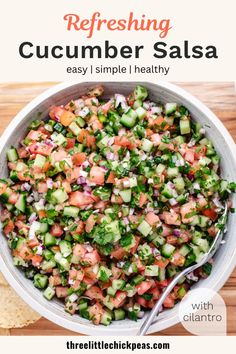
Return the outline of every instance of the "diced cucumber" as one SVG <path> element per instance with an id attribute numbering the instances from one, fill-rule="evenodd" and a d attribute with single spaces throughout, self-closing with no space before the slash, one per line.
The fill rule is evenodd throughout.
<path id="1" fill-rule="evenodd" d="M 137 108 L 142 106 L 143 104 L 142 100 L 138 99 L 136 101 L 135 99 L 133 106 L 132 105 L 133 109 L 135 109 L 136 111 Z"/>
<path id="2" fill-rule="evenodd" d="M 212 162 L 211 159 L 205 156 L 206 157 L 201 157 L 199 160 L 199 164 L 202 166 L 206 166 L 210 164 Z"/>
<path id="3" fill-rule="evenodd" d="M 186 255 L 190 253 L 191 249 L 187 244 L 183 244 L 185 245 L 182 245 L 179 251 L 180 254 L 185 257 Z"/>
<path id="4" fill-rule="evenodd" d="M 174 117 L 170 117 L 166 116 L 165 118 L 165 122 L 170 126 L 172 126 L 174 123 Z"/>
<path id="5" fill-rule="evenodd" d="M 45 165 L 46 159 L 47 158 L 43 156 L 43 155 L 37 154 L 34 162 L 34 166 L 36 166 L 40 168 L 41 168 Z"/>
<path id="6" fill-rule="evenodd" d="M 51 259 L 47 261 L 45 260 L 42 262 L 41 267 L 43 271 L 46 271 L 55 267 L 56 267 L 56 262 L 52 259 Z"/>
<path id="7" fill-rule="evenodd" d="M 50 250 L 46 249 L 44 250 L 43 251 L 43 256 L 47 261 L 53 258 L 54 256 L 52 252 Z"/>
<path id="8" fill-rule="evenodd" d="M 161 193 L 165 198 L 169 199 L 173 198 L 173 189 L 167 184 L 165 184 L 163 189 L 162 189 Z"/>
<path id="9" fill-rule="evenodd" d="M 80 127 L 76 124 L 77 123 L 73 121 L 69 126 L 69 128 L 75 136 L 78 136 L 79 135 L 81 130 Z"/>
<path id="10" fill-rule="evenodd" d="M 114 312 L 114 317 L 116 321 L 121 320 L 123 320 L 125 317 L 125 311 L 122 309 L 115 309 Z"/>
<path id="11" fill-rule="evenodd" d="M 59 252 L 57 252 L 54 257 L 55 261 L 60 265 L 63 270 L 68 271 L 70 270 L 70 264 L 66 258 L 63 258 L 62 254 Z"/>
<path id="12" fill-rule="evenodd" d="M 145 267 L 145 271 L 144 272 L 145 276 L 158 276 L 159 274 L 159 267 L 156 265 L 149 265 Z"/>
<path id="13" fill-rule="evenodd" d="M 66 192 L 62 189 L 59 189 L 55 190 L 52 194 L 52 201 L 56 202 L 54 203 L 57 204 L 61 204 L 65 202 L 68 198 L 68 196 Z"/>
<path id="14" fill-rule="evenodd" d="M 147 111 L 142 107 L 140 107 L 142 106 L 138 107 L 135 111 L 139 119 L 143 119 L 146 115 Z"/>
<path id="15" fill-rule="evenodd" d="M 140 100 L 144 101 L 147 97 L 148 96 L 148 92 L 146 88 L 142 86 L 138 85 L 137 85 L 134 91 L 134 96 L 135 100 Z"/>
<path id="16" fill-rule="evenodd" d="M 159 246 L 163 245 L 166 241 L 165 238 L 160 235 L 157 235 L 152 241 L 153 244 L 158 247 Z"/>
<path id="17" fill-rule="evenodd" d="M 180 120 L 180 131 L 182 135 L 189 134 L 191 130 L 190 127 L 190 122 L 188 118 L 184 116 L 184 118 L 183 116 Z"/>
<path id="18" fill-rule="evenodd" d="M 60 133 L 56 135 L 55 135 L 53 139 L 53 140 L 56 144 L 60 146 L 67 142 L 67 141 L 64 135 Z M 53 136 L 55 134 L 54 132 Z M 52 139 L 52 136 L 51 137 Z"/>
<path id="19" fill-rule="evenodd" d="M 107 294 L 110 296 L 115 297 L 116 291 L 118 291 L 111 286 L 107 288 Z"/>
<path id="20" fill-rule="evenodd" d="M 20 161 L 18 161 L 16 166 L 16 170 L 17 172 L 21 172 L 25 170 L 25 168 L 26 170 L 28 166 L 24 163 Z"/>
<path id="21" fill-rule="evenodd" d="M 76 207 L 70 206 L 65 206 L 63 212 L 64 216 L 66 216 L 74 218 L 78 217 L 78 216 L 80 209 Z"/>
<path id="22" fill-rule="evenodd" d="M 10 162 L 14 162 L 18 160 L 18 155 L 16 149 L 12 147 L 13 148 L 8 149 L 6 153 L 7 155 L 7 157 Z"/>
<path id="23" fill-rule="evenodd" d="M 15 207 L 23 213 L 25 212 L 26 206 L 26 196 L 24 194 L 20 194 L 20 196 L 18 198 L 17 203 L 16 201 Z"/>
<path id="24" fill-rule="evenodd" d="M 145 238 L 152 230 L 152 228 L 144 219 L 138 227 L 137 229 Z"/>
<path id="25" fill-rule="evenodd" d="M 178 177 L 174 179 L 173 182 L 175 186 L 176 191 L 180 193 L 183 193 L 185 187 L 185 183 L 183 178 L 182 177 Z"/>
<path id="26" fill-rule="evenodd" d="M 156 173 L 159 175 L 163 173 L 166 168 L 166 166 L 165 165 L 160 163 L 160 164 L 157 165 L 156 169 Z"/>
<path id="27" fill-rule="evenodd" d="M 171 179 L 178 176 L 179 172 L 179 171 L 178 167 L 168 167 L 167 172 L 168 177 Z"/>
<path id="28" fill-rule="evenodd" d="M 42 289 L 46 288 L 46 287 L 48 283 L 48 276 L 46 275 L 41 274 L 37 273 L 34 277 L 34 281 L 33 282 L 35 287 L 40 288 L 38 289 Z"/>
<path id="29" fill-rule="evenodd" d="M 38 233 L 39 234 L 43 234 L 47 232 L 48 230 L 48 224 L 46 223 L 40 223 L 39 229 L 36 231 L 36 235 Z"/>
<path id="30" fill-rule="evenodd" d="M 125 281 L 122 279 L 114 279 L 112 282 L 112 286 L 115 290 L 119 290 L 124 288 L 125 284 Z"/>
<path id="31" fill-rule="evenodd" d="M 81 310 L 86 310 L 88 307 L 88 303 L 85 301 L 78 304 L 78 309 Z M 81 299 L 80 301 L 82 301 Z"/>
<path id="32" fill-rule="evenodd" d="M 44 243 L 46 247 L 50 247 L 56 245 L 56 238 L 52 235 L 50 233 L 46 233 L 44 236 Z"/>
<path id="33" fill-rule="evenodd" d="M 127 189 L 125 190 L 121 190 L 119 193 L 125 203 L 127 203 L 131 201 L 131 194 L 132 196 L 131 191 L 131 189 Z"/>
<path id="34" fill-rule="evenodd" d="M 137 119 L 138 116 L 135 110 L 131 109 L 130 108 L 128 112 L 123 114 L 120 120 L 120 123 L 124 126 L 128 128 L 131 128 L 135 126 Z"/>
<path id="35" fill-rule="evenodd" d="M 82 117 L 78 116 L 77 118 L 76 116 L 76 122 L 81 128 L 84 127 L 84 126 L 86 123 L 84 119 Z"/>
<path id="36" fill-rule="evenodd" d="M 165 257 L 170 258 L 172 255 L 175 249 L 176 248 L 172 245 L 167 243 L 165 244 L 161 247 L 161 254 Z"/>
<path id="37" fill-rule="evenodd" d="M 127 292 L 127 296 L 129 297 L 133 297 L 135 295 L 137 291 L 134 285 L 128 284 L 126 284 L 125 288 L 123 290 Z"/>
<path id="38" fill-rule="evenodd" d="M 204 252 L 206 252 L 204 253 L 208 252 L 210 245 L 209 247 L 209 243 L 206 239 L 200 238 L 198 238 L 194 240 L 196 242 L 194 242 L 198 247 L 199 245 L 199 249 Z"/>
<path id="39" fill-rule="evenodd" d="M 111 313 L 107 312 L 109 311 L 104 311 L 101 318 L 101 322 L 102 324 L 107 326 L 108 325 L 110 324 L 112 320 L 112 316 Z"/>
<path id="40" fill-rule="evenodd" d="M 173 265 L 168 265 L 166 269 L 167 275 L 169 278 L 174 277 L 172 276 L 176 275 L 177 271 L 177 267 Z"/>
<path id="41" fill-rule="evenodd" d="M 144 279 L 145 281 L 145 277 L 140 274 L 136 275 L 133 279 L 132 277 L 131 284 L 137 285 L 140 284 Z"/>
<path id="42" fill-rule="evenodd" d="M 150 140 L 143 138 L 141 142 L 142 143 L 141 148 L 142 150 L 146 152 L 150 152 L 153 146 L 153 144 Z"/>
<path id="43" fill-rule="evenodd" d="M 113 310 L 114 306 L 112 302 L 110 301 L 110 297 L 107 295 L 104 300 L 103 302 L 106 307 L 111 310 Z"/>
<path id="44" fill-rule="evenodd" d="M 165 106 L 165 113 L 166 115 L 170 115 L 176 111 L 177 107 L 177 103 L 166 103 Z"/>
<path id="45" fill-rule="evenodd" d="M 59 242 L 59 245 L 62 256 L 66 258 L 67 257 L 72 253 L 72 248 L 71 243 L 65 240 L 63 240 Z"/>
<path id="46" fill-rule="evenodd" d="M 200 215 L 199 218 L 199 225 L 201 228 L 205 228 L 208 227 L 210 220 L 210 218 L 202 215 Z"/>
<path id="47" fill-rule="evenodd" d="M 159 281 L 164 281 L 166 278 L 166 268 L 160 268 L 159 271 L 159 276 L 158 277 Z"/>
<path id="48" fill-rule="evenodd" d="M 98 277 L 98 279 L 104 282 L 107 282 L 112 275 L 112 273 L 110 269 L 104 266 L 100 266 L 97 277 Z"/>

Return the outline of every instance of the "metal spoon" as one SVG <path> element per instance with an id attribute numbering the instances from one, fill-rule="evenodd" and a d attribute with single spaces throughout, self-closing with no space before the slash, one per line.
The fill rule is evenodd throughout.
<path id="1" fill-rule="evenodd" d="M 137 334 L 137 335 L 142 336 L 146 334 L 148 330 L 154 319 L 159 312 L 165 299 L 170 293 L 183 276 L 185 276 L 198 268 L 203 265 L 211 259 L 219 247 L 223 238 L 224 230 L 219 230 L 216 235 L 212 244 L 209 250 L 198 263 L 192 265 L 182 271 L 176 275 L 163 292 L 153 308 L 142 324 Z M 219 220 L 222 220 L 222 224 L 225 224 L 226 219 L 228 210 L 227 204 L 225 204 L 225 209 Z"/>

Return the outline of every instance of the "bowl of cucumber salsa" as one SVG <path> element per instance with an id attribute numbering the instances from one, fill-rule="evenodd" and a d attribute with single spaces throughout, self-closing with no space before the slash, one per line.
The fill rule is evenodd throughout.
<path id="1" fill-rule="evenodd" d="M 235 249 L 236 241 L 232 231 L 235 226 L 235 218 L 232 213 L 235 202 L 235 147 L 232 137 L 214 114 L 191 95 L 174 85 L 163 83 L 104 82 L 100 83 L 82 83 L 57 85 L 32 101 L 15 117 L 1 137 L 0 149 L 1 159 L 0 199 L 1 205 L 0 267 L 6 278 L 23 299 L 39 313 L 58 324 L 72 330 L 87 334 L 135 334 L 143 319 L 153 307 L 174 276 L 188 266 L 200 261 L 211 245 L 219 229 L 226 229 L 224 241 L 215 257 L 203 266 L 182 279 L 165 300 L 157 321 L 150 327 L 150 333 L 166 328 L 178 322 L 178 304 L 190 289 L 205 286 L 219 291 L 235 266 Z M 227 219 L 222 217 L 226 202 L 230 211 Z"/>

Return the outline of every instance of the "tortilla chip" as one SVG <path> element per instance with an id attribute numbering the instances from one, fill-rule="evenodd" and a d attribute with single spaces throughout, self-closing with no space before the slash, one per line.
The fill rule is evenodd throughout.
<path id="1" fill-rule="evenodd" d="M 0 327 L 5 328 L 18 328 L 26 326 L 35 322 L 40 319 L 40 315 L 34 311 L 26 304 L 21 299 L 15 292 L 11 287 L 7 286 L 0 285 Z"/>
<path id="2" fill-rule="evenodd" d="M 3 276 L 1 272 L 0 273 L 0 285 L 7 286 L 9 285 Z"/>

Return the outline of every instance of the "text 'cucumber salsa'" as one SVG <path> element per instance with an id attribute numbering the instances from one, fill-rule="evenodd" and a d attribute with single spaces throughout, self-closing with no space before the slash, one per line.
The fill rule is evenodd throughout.
<path id="1" fill-rule="evenodd" d="M 14 264 L 24 270 L 27 278 L 31 279 L 36 287 L 43 290 L 45 299 L 59 298 L 64 302 L 66 311 L 90 319 L 94 323 L 108 325 L 114 320 L 121 320 L 127 317 L 135 321 L 143 316 L 145 309 L 151 309 L 175 274 L 191 264 L 200 260 L 209 247 L 218 230 L 223 227 L 224 221 L 220 219 L 226 201 L 236 185 L 221 179 L 219 172 L 219 158 L 211 142 L 204 136 L 205 130 L 196 122 L 192 121 L 187 109 L 174 103 L 159 104 L 148 100 L 148 93 L 145 87 L 139 86 L 127 97 L 117 93 L 106 102 L 100 98 L 104 88 L 98 87 L 89 91 L 87 95 L 70 102 L 65 106 L 53 106 L 46 121 L 33 121 L 25 138 L 18 149 L 12 147 L 7 150 L 9 178 L 0 181 L 0 197 L 4 208 L 1 214 L 3 229 L 12 252 Z M 201 268 L 181 280 L 164 302 L 164 308 L 171 308 L 186 294 L 192 283 L 209 276 L 213 264 L 208 263 Z"/>

